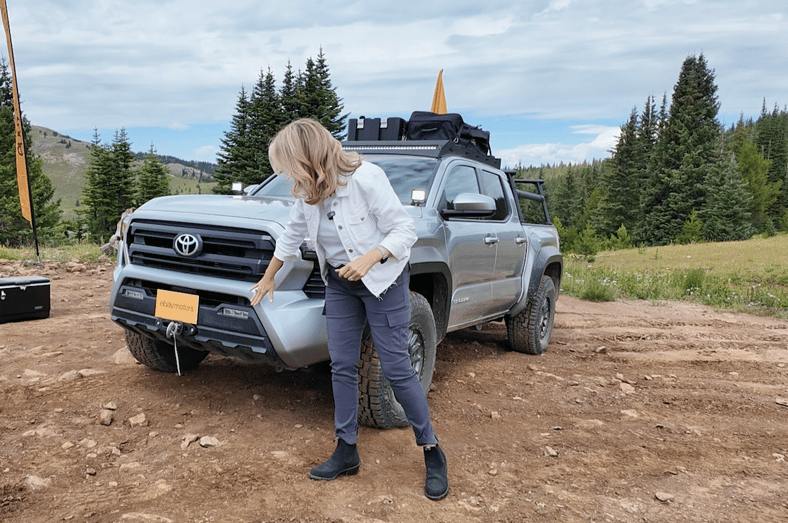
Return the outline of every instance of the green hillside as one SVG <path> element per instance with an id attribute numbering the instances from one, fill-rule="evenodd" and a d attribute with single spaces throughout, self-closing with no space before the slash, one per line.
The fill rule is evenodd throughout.
<path id="1" fill-rule="evenodd" d="M 55 189 L 55 199 L 61 199 L 61 207 L 66 218 L 73 218 L 85 182 L 84 174 L 89 164 L 91 144 L 70 137 L 44 127 L 32 126 L 31 135 L 34 153 L 43 159 L 43 171 L 50 179 Z M 171 174 L 169 183 L 172 194 L 187 194 L 210 193 L 215 182 L 199 182 L 200 173 L 195 171 L 193 167 L 177 163 L 165 163 Z M 183 174 L 194 177 L 184 177 Z"/>

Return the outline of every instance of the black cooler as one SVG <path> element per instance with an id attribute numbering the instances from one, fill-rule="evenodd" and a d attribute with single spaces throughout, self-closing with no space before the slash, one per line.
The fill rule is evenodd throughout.
<path id="1" fill-rule="evenodd" d="M 37 276 L 31 276 L 23 277 L 16 277 L 0 278 L 0 323 L 23 320 L 48 318 L 50 313 L 50 280 L 46 278 Z"/>

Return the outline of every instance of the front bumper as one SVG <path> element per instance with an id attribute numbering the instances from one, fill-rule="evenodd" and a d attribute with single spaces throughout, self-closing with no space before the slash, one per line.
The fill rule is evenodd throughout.
<path id="1" fill-rule="evenodd" d="M 185 326 L 183 333 L 178 336 L 178 344 L 200 350 L 209 351 L 247 361 L 269 363 L 279 368 L 296 369 L 329 360 L 322 299 L 311 299 L 301 290 L 283 290 L 274 292 L 274 303 L 266 299 L 254 308 L 248 302 L 253 293 L 249 289 L 250 283 L 187 274 L 131 265 L 117 267 L 111 301 L 111 319 L 127 329 L 166 341 L 166 329 L 170 321 L 155 317 L 156 292 L 160 289 L 199 295 L 200 301 L 197 324 Z M 308 270 L 288 263 L 276 277 L 286 277 L 290 272 Z"/>

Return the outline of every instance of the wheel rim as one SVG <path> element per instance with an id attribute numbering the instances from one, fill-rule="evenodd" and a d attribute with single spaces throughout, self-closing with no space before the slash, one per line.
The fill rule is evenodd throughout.
<path id="1" fill-rule="evenodd" d="M 408 346 L 409 357 L 411 365 L 418 376 L 421 376 L 422 369 L 424 364 L 424 353 L 425 349 L 423 337 L 417 329 L 412 327 L 409 329 Z"/>
<path id="2" fill-rule="evenodd" d="M 539 338 L 544 339 L 547 333 L 549 328 L 550 322 L 551 300 L 547 298 L 543 301 L 540 313 Z"/>

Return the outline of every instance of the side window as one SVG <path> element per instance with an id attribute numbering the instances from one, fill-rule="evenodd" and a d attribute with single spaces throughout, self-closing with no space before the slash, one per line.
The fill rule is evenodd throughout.
<path id="1" fill-rule="evenodd" d="M 482 194 L 489 196 L 495 201 L 496 207 L 496 211 L 494 215 L 488 219 L 492 220 L 503 220 L 507 219 L 509 215 L 509 211 L 501 178 L 497 175 L 491 172 L 486 171 L 482 171 L 480 177 L 482 189 Z"/>
<path id="2" fill-rule="evenodd" d="M 454 201 L 457 196 L 462 193 L 479 193 L 479 188 L 476 176 L 476 170 L 469 166 L 459 165 L 452 168 L 448 174 L 444 186 L 444 208 L 449 210 L 454 209 Z"/>

